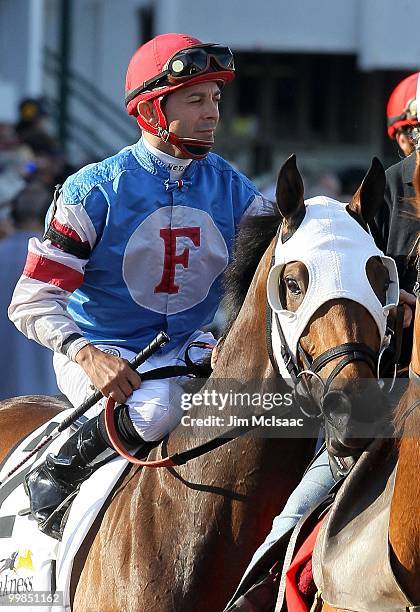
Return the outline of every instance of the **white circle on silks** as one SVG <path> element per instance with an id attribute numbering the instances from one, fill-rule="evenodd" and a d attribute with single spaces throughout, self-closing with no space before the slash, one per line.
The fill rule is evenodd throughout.
<path id="1" fill-rule="evenodd" d="M 169 206 L 160 208 L 146 218 L 138 227 L 128 241 L 123 258 L 123 277 L 132 298 L 139 305 L 157 313 L 170 315 L 187 310 L 203 301 L 207 296 L 214 281 L 226 268 L 229 258 L 228 248 L 222 234 L 209 214 L 203 210 L 182 206 Z"/>
<path id="2" fill-rule="evenodd" d="M 302 223 L 293 235 L 283 244 L 278 240 L 275 251 L 275 260 L 267 281 L 267 296 L 271 308 L 277 315 L 289 348 L 296 359 L 298 341 L 310 319 L 321 306 L 328 301 L 341 298 L 349 299 L 363 305 L 372 316 L 377 325 L 382 343 L 385 336 L 388 311 L 399 302 L 399 288 L 397 268 L 393 259 L 385 256 L 377 247 L 373 239 L 347 211 L 345 204 L 324 196 L 317 196 L 306 201 L 306 212 Z M 308 289 L 302 302 L 296 312 L 285 310 L 280 302 L 279 284 L 282 271 L 285 265 L 293 261 L 300 261 L 306 265 L 309 277 Z M 379 301 L 367 277 L 366 266 L 369 259 L 374 256 L 380 256 L 389 273 L 390 283 L 384 307 Z M 281 341 L 273 317 L 272 332 L 273 351 L 281 374 L 285 379 L 291 378 L 281 356 Z"/>

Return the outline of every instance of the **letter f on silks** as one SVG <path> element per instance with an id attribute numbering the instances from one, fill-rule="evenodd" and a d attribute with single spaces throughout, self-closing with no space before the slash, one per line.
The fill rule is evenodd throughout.
<path id="1" fill-rule="evenodd" d="M 200 227 L 192 227 L 190 228 L 165 228 L 160 230 L 160 235 L 164 242 L 165 247 L 163 272 L 161 281 L 154 289 L 154 293 L 160 293 L 175 294 L 179 292 L 179 286 L 174 283 L 175 277 L 176 265 L 181 265 L 185 268 L 188 268 L 189 262 L 189 255 L 190 249 L 186 248 L 179 254 L 176 253 L 177 241 L 177 237 L 186 237 L 191 240 L 195 247 L 200 247 Z"/>

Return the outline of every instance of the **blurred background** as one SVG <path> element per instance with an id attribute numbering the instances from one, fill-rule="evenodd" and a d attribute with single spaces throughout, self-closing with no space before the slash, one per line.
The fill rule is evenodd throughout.
<path id="1" fill-rule="evenodd" d="M 11 0 L 0 0 L 0 254 L 2 258 L 0 285 L 0 399 L 23 393 L 56 393 L 49 352 L 20 336 L 5 315 L 14 285 L 24 265 L 28 237 L 42 231 L 44 214 L 51 201 L 54 185 L 86 163 L 100 160 L 139 138 L 137 124 L 126 115 L 123 102 L 125 73 L 130 56 L 141 43 L 162 32 L 186 32 L 206 42 L 228 44 L 234 52 L 238 78 L 223 92 L 216 150 L 251 178 L 266 195 L 273 195 L 275 176 L 284 158 L 295 152 L 304 176 L 307 196 L 322 193 L 340 199 L 353 192 L 375 154 L 388 166 L 399 160 L 398 145 L 387 138 L 385 113 L 388 97 L 399 81 L 420 67 L 420 38 L 414 24 L 420 23 L 420 0 L 219 0 Z"/>

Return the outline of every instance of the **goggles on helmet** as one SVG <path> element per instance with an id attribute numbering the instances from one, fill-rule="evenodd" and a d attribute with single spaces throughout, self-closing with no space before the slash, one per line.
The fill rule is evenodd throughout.
<path id="1" fill-rule="evenodd" d="M 228 70 L 233 72 L 235 70 L 233 54 L 229 47 L 212 44 L 208 45 L 192 46 L 177 52 L 166 62 L 161 73 L 145 82 L 139 87 L 129 92 L 125 100 L 126 105 L 133 99 L 141 93 L 152 90 L 157 87 L 168 83 L 173 84 L 181 83 L 199 75 L 209 72 L 209 67 L 214 67 L 215 71 L 220 70 Z"/>
<path id="2" fill-rule="evenodd" d="M 405 121 L 403 120 L 412 121 L 417 121 L 417 103 L 416 98 L 411 98 L 407 103 L 405 110 L 398 116 L 389 117 L 387 121 L 389 127 L 398 121 Z"/>

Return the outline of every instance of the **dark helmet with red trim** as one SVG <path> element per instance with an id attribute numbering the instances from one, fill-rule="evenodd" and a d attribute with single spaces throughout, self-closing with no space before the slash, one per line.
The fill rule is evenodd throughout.
<path id="1" fill-rule="evenodd" d="M 416 91 L 419 71 L 402 80 L 395 88 L 391 94 L 388 101 L 386 115 L 387 113 L 388 134 L 391 139 L 395 139 L 397 130 L 418 124 L 416 96 Z"/>
<path id="2" fill-rule="evenodd" d="M 234 78 L 234 69 L 233 54 L 228 47 L 203 42 L 184 34 L 169 33 L 157 36 L 140 47 L 131 58 L 126 75 L 125 100 L 128 114 L 136 117 L 139 127 L 175 146 L 184 154 L 195 159 L 205 158 L 214 143 L 192 138 L 183 138 L 168 131 L 168 124 L 162 106 L 162 101 L 165 96 L 183 87 L 202 82 L 216 81 L 223 85 Z M 152 100 L 158 119 L 158 126 L 151 126 L 139 116 L 137 108 L 139 101 Z"/>

